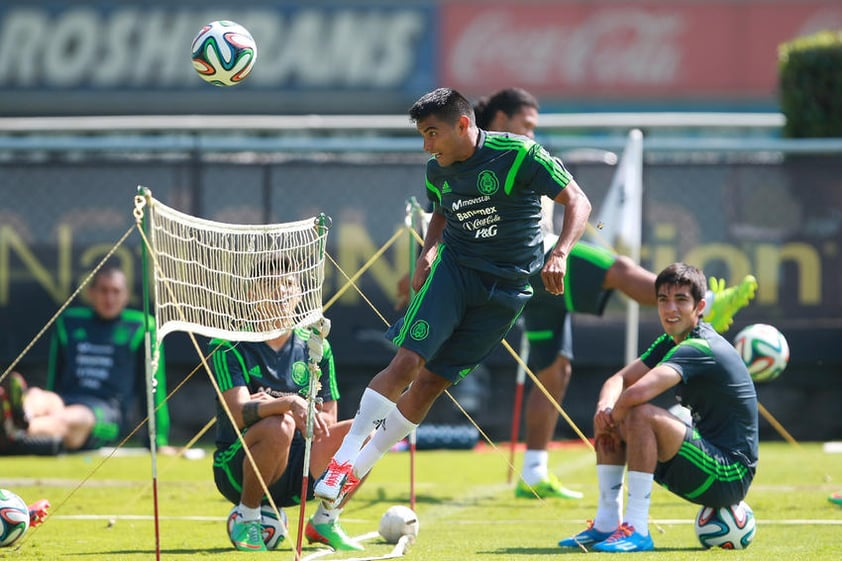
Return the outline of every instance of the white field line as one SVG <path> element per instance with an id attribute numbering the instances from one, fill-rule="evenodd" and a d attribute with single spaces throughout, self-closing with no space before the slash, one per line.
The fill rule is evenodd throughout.
<path id="1" fill-rule="evenodd" d="M 93 514 L 92 514 L 79 514 L 75 515 L 49 515 L 50 520 L 129 520 L 150 521 L 154 519 L 152 515 Z M 764 525 L 842 525 L 842 519 L 770 519 L 762 518 L 758 521 Z M 456 525 L 508 525 L 529 523 L 534 524 L 542 521 L 530 517 L 530 519 L 511 519 L 494 521 L 485 519 L 477 520 L 454 520 L 450 523 Z M 214 516 L 159 516 L 159 520 L 190 521 L 225 521 L 226 517 Z M 693 519 L 651 519 L 650 523 L 674 525 L 685 525 L 693 524 Z M 580 523 L 581 519 L 553 519 L 543 520 L 547 523 Z M 370 532 L 353 538 L 359 540 L 369 540 L 378 536 L 378 532 Z M 343 518 L 344 521 L 353 522 L 362 522 L 358 519 Z M 453 507 L 450 512 L 456 512 L 463 507 Z"/>

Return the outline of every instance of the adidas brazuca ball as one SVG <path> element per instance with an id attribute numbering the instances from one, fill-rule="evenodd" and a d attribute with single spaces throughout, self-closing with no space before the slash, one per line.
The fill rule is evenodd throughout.
<path id="1" fill-rule="evenodd" d="M 738 504 L 720 508 L 708 507 L 702 507 L 696 517 L 694 525 L 695 532 L 702 546 L 706 548 L 717 547 L 725 549 L 746 549 L 755 537 L 756 523 L 752 509 L 743 501 Z"/>
<path id="2" fill-rule="evenodd" d="M 283 509 L 279 509 L 280 517 L 276 516 L 270 505 L 260 505 L 261 517 L 262 535 L 264 543 L 269 550 L 276 549 L 285 539 L 288 533 L 288 519 L 286 514 Z M 233 526 L 239 514 L 236 504 L 230 512 L 227 521 L 227 532 L 230 539 Z"/>
<path id="3" fill-rule="evenodd" d="M 30 517 L 28 507 L 21 497 L 11 491 L 4 489 L 0 489 L 0 547 L 10 546 L 22 537 L 29 527 Z"/>
<path id="4" fill-rule="evenodd" d="M 389 508 L 382 516 L 379 525 L 379 533 L 389 544 L 397 544 L 401 537 L 407 536 L 417 537 L 419 529 L 419 521 L 417 516 L 413 510 L 408 507 L 401 505 L 396 505 Z"/>
<path id="5" fill-rule="evenodd" d="M 784 370 L 788 364 L 790 353 L 787 341 L 783 335 L 778 329 L 771 325 L 758 323 L 747 326 L 737 334 L 734 340 L 734 346 L 742 358 L 753 380 L 757 383 L 769 382 L 778 377 Z"/>
<path id="6" fill-rule="evenodd" d="M 242 26 L 232 21 L 220 20 L 207 23 L 194 39 L 192 45 L 192 59 L 194 68 L 203 79 L 217 86 L 230 86 L 238 84 L 246 78 L 253 68 L 257 57 L 257 46 L 251 34 Z"/>

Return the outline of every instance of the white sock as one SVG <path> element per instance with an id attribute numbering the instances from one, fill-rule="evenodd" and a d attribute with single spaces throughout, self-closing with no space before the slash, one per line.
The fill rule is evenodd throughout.
<path id="1" fill-rule="evenodd" d="M 612 532 L 617 529 L 622 520 L 623 496 L 623 478 L 625 465 L 617 465 L 597 464 L 597 471 L 600 495 L 599 495 L 597 512 L 594 521 L 594 528 L 601 532 Z"/>
<path id="2" fill-rule="evenodd" d="M 522 478 L 527 484 L 531 486 L 536 484 L 548 477 L 548 450 L 531 450 L 527 449 L 524 455 L 522 473 Z"/>
<path id="3" fill-rule="evenodd" d="M 628 471 L 628 501 L 626 509 L 625 522 L 633 526 L 636 532 L 644 536 L 649 535 L 648 526 L 648 520 L 654 476 L 650 473 L 635 471 Z"/>
<path id="4" fill-rule="evenodd" d="M 260 507 L 251 508 L 246 506 L 241 502 L 236 509 L 242 514 L 243 521 L 247 521 L 260 520 L 261 516 L 260 511 Z"/>
<path id="5" fill-rule="evenodd" d="M 313 524 L 320 524 L 331 523 L 337 520 L 343 509 L 329 509 L 325 508 L 323 503 L 320 500 L 318 507 L 312 518 Z"/>
<path id="6" fill-rule="evenodd" d="M 359 408 L 349 430 L 337 451 L 334 455 L 334 459 L 339 463 L 351 462 L 355 464 L 355 459 L 364 441 L 383 419 L 394 409 L 396 404 L 384 396 L 369 388 L 366 388 L 360 400 Z"/>
<path id="7" fill-rule="evenodd" d="M 374 435 L 365 445 L 359 453 L 354 463 L 354 476 L 361 478 L 366 475 L 378 460 L 398 442 L 419 426 L 407 420 L 401 413 L 399 409 L 395 407 L 376 431 Z"/>

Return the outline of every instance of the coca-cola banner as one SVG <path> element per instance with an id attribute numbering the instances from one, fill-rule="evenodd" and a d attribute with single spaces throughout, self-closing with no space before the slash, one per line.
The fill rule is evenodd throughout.
<path id="1" fill-rule="evenodd" d="M 692 2 L 665 1 L 610 2 L 581 0 L 548 2 L 447 3 L 442 6 L 442 82 L 474 96 L 516 84 L 544 97 L 657 98 L 673 97 L 704 98 L 768 98 L 776 92 L 778 44 L 823 29 L 842 29 L 842 4 L 839 0 Z"/>

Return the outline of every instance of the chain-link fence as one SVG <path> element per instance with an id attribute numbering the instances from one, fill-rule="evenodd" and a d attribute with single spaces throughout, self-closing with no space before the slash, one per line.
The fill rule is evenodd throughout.
<path id="1" fill-rule="evenodd" d="M 412 196 L 424 201 L 424 155 L 418 150 L 275 152 L 192 149 L 151 150 L 113 145 L 104 136 L 98 149 L 74 149 L 72 139 L 58 149 L 37 146 L 0 152 L 0 331 L 0 360 L 8 364 L 27 344 L 120 236 L 133 225 L 132 202 L 138 184 L 149 187 L 160 201 L 189 214 L 231 223 L 286 222 L 324 212 L 333 218 L 324 295 L 329 298 L 403 226 L 405 201 Z M 762 401 L 801 439 L 839 437 L 842 422 L 822 413 L 842 400 L 842 352 L 838 343 L 842 325 L 842 303 L 837 286 L 842 273 L 839 250 L 842 219 L 842 149 L 808 154 L 771 149 L 768 143 L 747 139 L 738 152 L 717 149 L 707 142 L 681 149 L 645 149 L 642 264 L 655 272 L 677 259 L 688 261 L 732 282 L 751 272 L 760 281 L 756 300 L 738 316 L 732 332 L 752 322 L 774 323 L 788 337 L 793 354 L 790 368 L 778 382 L 760 388 Z M 411 242 L 407 235 L 391 246 L 360 279 L 359 288 L 370 304 L 355 290 L 347 290 L 326 314 L 333 320 L 332 338 L 346 406 L 352 409 L 367 380 L 390 360 L 393 350 L 383 336 L 384 320 L 394 321 L 397 282 L 408 269 Z M 620 365 L 623 355 L 622 299 L 616 296 L 603 317 L 575 316 L 574 377 L 568 397 L 571 416 L 587 428 L 600 381 Z M 505 438 L 516 365 L 503 349 L 476 372 L 471 383 L 453 391 L 469 400 L 480 423 L 496 436 Z M 598 207 L 614 174 L 613 160 L 564 149 L 560 155 Z M 198 364 L 193 349 L 173 333 L 167 340 L 171 384 Z M 201 426 L 213 413 L 210 393 L 203 408 L 199 399 L 183 399 L 187 412 L 174 407 L 175 430 Z M 117 253 L 137 279 L 132 304 L 139 306 L 139 236 L 135 236 Z M 37 379 L 45 369 L 47 341 L 40 341 L 21 363 Z M 654 310 L 642 310 L 641 346 L 660 331 Z M 439 403 L 430 418 L 450 421 L 457 414 L 449 404 Z M 809 402 L 815 418 L 795 413 Z M 205 392 L 203 377 L 186 391 Z M 517 348 L 518 333 L 508 337 Z"/>

